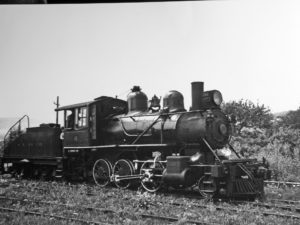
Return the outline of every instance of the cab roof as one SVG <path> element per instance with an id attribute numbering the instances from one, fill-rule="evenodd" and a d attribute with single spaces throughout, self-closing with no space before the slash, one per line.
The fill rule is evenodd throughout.
<path id="1" fill-rule="evenodd" d="M 87 106 L 95 101 L 89 101 L 91 102 L 86 102 L 74 104 L 60 107 L 55 109 L 55 111 L 69 110 L 82 107 Z"/>
<path id="2" fill-rule="evenodd" d="M 100 96 L 102 97 L 95 98 L 94 101 L 92 101 L 80 103 L 64 106 L 56 108 L 55 111 L 69 110 L 76 109 L 74 108 L 86 107 L 93 103 L 98 102 L 103 102 L 108 100 L 112 101 L 110 100 L 119 101 L 125 103 L 126 103 L 126 101 L 119 99 L 106 96 Z"/>

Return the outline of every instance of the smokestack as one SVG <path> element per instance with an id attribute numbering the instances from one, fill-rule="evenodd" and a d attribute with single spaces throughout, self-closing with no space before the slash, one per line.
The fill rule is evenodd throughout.
<path id="1" fill-rule="evenodd" d="M 193 82 L 191 83 L 192 93 L 192 103 L 191 110 L 198 110 L 202 109 L 202 97 L 204 89 L 204 83 L 202 82 Z"/>

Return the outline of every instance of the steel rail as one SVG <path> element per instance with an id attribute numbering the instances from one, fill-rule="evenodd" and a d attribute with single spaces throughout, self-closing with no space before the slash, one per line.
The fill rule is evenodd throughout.
<path id="1" fill-rule="evenodd" d="M 76 218 L 72 217 L 67 217 L 54 214 L 44 213 L 37 212 L 25 210 L 21 210 L 10 208 L 4 207 L 0 207 L 0 211 L 16 212 L 31 215 L 46 217 L 53 218 L 61 220 L 71 221 L 80 222 L 86 224 L 106 225 L 108 225 L 109 224 L 101 222 L 94 221 L 90 221 Z"/>
<path id="2" fill-rule="evenodd" d="M 300 220 L 300 216 L 295 215 L 291 215 L 275 212 L 263 212 L 261 213 L 265 216 L 272 216 L 281 217 L 295 219 Z"/>
<path id="3" fill-rule="evenodd" d="M 300 216 L 297 215 L 287 214 L 276 212 L 261 211 L 261 213 L 265 216 L 272 216 L 290 218 L 300 220 Z M 224 207 L 225 206 L 220 206 L 214 205 L 215 209 L 218 210 L 224 210 L 230 211 L 239 212 L 241 211 L 240 209 Z M 192 206 L 198 208 L 210 208 L 210 206 L 205 204 L 194 203 L 190 203 L 191 205 Z M 185 204 L 184 203 L 174 202 L 170 203 L 168 202 L 164 202 L 162 203 L 167 204 L 175 206 L 185 206 Z M 288 210 L 292 211 L 295 209 L 292 207 Z M 300 210 L 300 208 L 296 208 L 296 211 L 299 212 Z M 249 210 L 245 210 L 243 211 L 252 212 Z M 246 203 L 250 203 L 251 205 L 251 201 Z M 286 206 L 286 210 L 288 207 L 289 206 Z M 258 202 L 257 204 L 259 204 Z M 283 206 L 282 208 L 284 208 Z"/>
<path id="4" fill-rule="evenodd" d="M 292 185 L 296 186 L 300 186 L 300 182 L 293 182 L 279 181 L 264 181 L 265 184 L 277 184 L 278 186 L 282 185 L 289 186 L 294 186 Z"/>
<path id="5" fill-rule="evenodd" d="M 300 216 L 296 215 L 289 214 L 285 214 L 276 212 L 272 212 L 262 211 L 260 212 L 265 216 L 271 216 L 284 217 L 288 218 L 299 219 L 300 221 Z M 214 208 L 217 210 L 231 211 L 236 212 L 240 212 L 241 210 L 236 208 L 232 208 L 221 206 L 214 205 Z M 205 204 L 193 203 L 191 203 L 190 202 L 191 206 L 198 208 L 210 208 L 210 206 Z M 171 202 L 173 203 L 166 202 L 162 202 L 165 204 L 167 204 L 177 206 L 185 206 L 185 204 L 177 202 Z M 249 210 L 245 210 L 243 211 L 252 212 Z M 291 208 L 291 211 L 293 211 L 293 208 Z M 249 203 L 248 201 L 247 203 Z"/>
<path id="6" fill-rule="evenodd" d="M 232 203 L 243 204 L 249 204 L 249 205 L 262 207 L 269 208 L 277 208 L 283 210 L 293 211 L 298 212 L 300 213 L 300 208 L 286 205 L 279 205 L 272 203 L 273 204 L 266 203 L 254 202 L 238 201 L 231 201 Z"/>
<path id="7" fill-rule="evenodd" d="M 68 207 L 78 207 L 83 208 L 89 210 L 94 210 L 101 211 L 104 213 L 109 212 L 114 213 L 118 213 L 113 210 L 108 209 L 98 208 L 87 206 L 81 206 L 71 205 L 60 203 L 47 202 L 45 201 L 33 200 L 23 199 L 11 198 L 11 200 L 38 202 L 45 204 L 54 204 L 63 206 Z M 295 219 L 300 219 L 300 216 L 296 215 L 286 214 L 274 213 L 272 212 L 262 211 L 262 214 L 266 216 L 270 215 L 280 217 L 287 217 Z M 293 204 L 299 204 L 300 202 L 300 201 L 283 200 L 277 199 L 271 199 L 271 201 L 276 201 L 288 203 Z M 225 207 L 219 206 L 215 206 L 216 210 L 221 210 L 238 211 L 238 209 L 236 209 Z M 299 212 L 300 209 L 291 207 L 292 208 L 288 209 L 288 206 L 278 206 L 277 208 L 283 207 L 281 209 Z M 247 202 L 245 203 L 255 205 L 262 207 L 269 207 L 271 206 L 261 203 L 255 203 Z M 201 208 L 208 208 L 209 206 L 196 203 L 192 203 L 192 206 Z M 170 205 L 181 206 L 185 205 L 184 204 L 176 202 L 172 203 L 167 202 L 163 202 Z M 0 196 L 0 199 L 7 198 L 9 197 Z M 186 195 L 182 196 L 182 197 L 186 198 L 187 196 Z"/>
<path id="8" fill-rule="evenodd" d="M 165 216 L 161 215 L 149 214 L 140 214 L 141 217 L 145 218 L 149 218 L 154 219 L 163 220 L 171 222 L 176 222 L 180 221 L 180 218 L 176 217 Z M 209 223 L 200 221 L 188 220 L 184 220 L 185 225 L 187 223 L 201 225 L 217 225 L 217 223 Z"/>
<path id="9" fill-rule="evenodd" d="M 270 216 L 284 217 L 288 218 L 299 219 L 300 221 L 300 216 L 296 215 L 286 214 L 276 212 L 272 212 L 262 211 L 261 212 L 264 216 L 268 216 L 272 215 Z M 232 211 L 239 212 L 242 210 L 238 209 L 230 208 L 220 206 L 216 206 L 214 207 L 218 210 L 227 210 Z M 207 208 L 210 206 L 203 205 L 199 205 L 196 207 L 203 207 Z M 245 210 L 243 211 L 252 212 L 249 210 Z"/>
<path id="10" fill-rule="evenodd" d="M 3 199 L 15 201 L 27 202 L 34 203 L 38 203 L 50 205 L 54 205 L 67 207 L 72 208 L 76 208 L 76 207 L 88 210 L 96 210 L 105 213 L 116 213 L 116 211 L 109 209 L 103 208 L 99 208 L 82 205 L 78 206 L 74 204 L 68 204 L 52 202 L 48 201 L 34 200 L 25 199 L 17 198 L 12 197 L 0 196 L 0 199 Z"/>
<path id="11" fill-rule="evenodd" d="M 113 210 L 109 209 L 99 208 L 87 206 L 80 206 L 61 203 L 50 202 L 46 201 L 32 200 L 24 199 L 20 199 L 12 197 L 0 196 L 0 199 L 3 199 L 17 201 L 21 201 L 27 203 L 39 203 L 46 204 L 63 206 L 68 207 L 77 207 L 83 209 L 93 210 L 100 211 L 105 213 L 109 212 L 117 214 L 117 212 Z M 22 212 L 26 214 L 31 214 L 35 215 L 51 217 L 60 219 L 78 221 L 76 222 L 81 222 L 89 224 L 106 224 L 108 223 L 104 223 L 95 221 L 87 221 L 80 219 L 74 218 L 70 218 L 62 216 L 51 214 L 40 213 L 29 211 L 12 209 L 8 208 L 0 207 L 0 210 L 7 211 Z M 147 218 L 163 220 L 173 222 L 179 221 L 180 219 L 181 218 L 166 216 L 151 214 L 152 215 L 148 214 L 142 213 L 144 214 L 135 214 L 143 218 Z M 185 223 L 188 223 L 200 225 L 211 225 L 215 224 L 216 225 L 216 223 L 210 223 L 199 221 L 190 220 L 186 220 Z"/>
<path id="12" fill-rule="evenodd" d="M 269 201 L 274 202 L 280 202 L 288 204 L 293 205 L 299 204 L 300 206 L 300 201 L 292 200 L 287 200 L 279 199 L 273 198 L 275 199 L 269 199 Z"/>
<path id="13" fill-rule="evenodd" d="M 11 197 L 1 196 L 0 195 L 0 199 L 5 199 L 17 201 L 28 202 L 32 202 L 45 204 L 58 205 L 68 207 L 77 207 L 83 209 L 100 211 L 104 213 L 113 213 L 118 214 L 115 210 L 103 208 L 99 208 L 88 206 L 80 206 L 67 204 L 50 202 L 44 201 L 35 200 L 21 199 Z M 300 216 L 297 215 L 285 214 L 277 212 L 273 212 L 261 211 L 261 213 L 265 216 L 274 216 L 279 217 L 290 218 L 300 220 Z M 178 221 L 181 219 L 174 217 L 170 217 L 158 215 L 142 214 L 135 214 L 138 216 L 146 218 L 146 217 L 150 218 L 157 219 L 172 221 Z M 226 211 L 240 212 L 240 209 L 224 207 L 222 206 L 216 206 L 217 205 L 214 206 L 216 210 L 222 210 Z M 202 204 L 195 203 L 191 203 L 191 206 L 199 208 L 208 208 L 211 206 Z M 175 206 L 185 206 L 185 204 L 176 202 L 161 202 L 163 203 Z M 186 220 L 188 221 L 184 221 L 188 223 L 201 224 L 210 224 L 212 223 L 208 223 L 199 221 Z M 51 214 L 45 214 L 45 216 L 51 216 Z M 252 212 L 249 210 L 245 210 L 243 211 Z M 92 221 L 89 223 L 93 223 L 94 222 Z M 104 224 L 102 223 L 98 222 L 100 224 Z M 95 225 L 97 222 L 94 223 Z"/>

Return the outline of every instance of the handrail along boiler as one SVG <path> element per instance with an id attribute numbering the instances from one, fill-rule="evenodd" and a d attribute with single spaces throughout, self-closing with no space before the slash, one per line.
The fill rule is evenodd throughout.
<path id="1" fill-rule="evenodd" d="M 223 197 L 257 197 L 263 195 L 263 182 L 269 172 L 263 163 L 253 159 L 241 159 L 237 154 L 237 159 L 229 159 L 220 153 L 220 149 L 227 147 L 234 151 L 229 142 L 232 127 L 230 120 L 221 110 L 222 96 L 218 90 L 204 91 L 204 82 L 192 82 L 192 106 L 188 112 L 184 107 L 183 97 L 180 92 L 172 90 L 163 97 L 163 108 L 160 107 L 160 100 L 156 95 L 149 101 L 139 86 L 134 86 L 126 101 L 120 99 L 103 96 L 88 102 L 56 108 L 56 112 L 64 112 L 64 127 L 60 128 L 59 124 L 47 124 L 37 128 L 28 128 L 26 133 L 12 143 L 6 146 L 2 159 L 2 163 L 12 163 L 12 169 L 31 175 L 40 173 L 57 177 L 74 178 L 93 178 L 96 184 L 103 187 L 113 183 L 122 188 L 127 188 L 134 184 L 140 183 L 147 191 L 154 192 L 165 186 L 176 188 L 182 188 L 197 186 L 201 195 L 208 197 L 214 196 Z"/>

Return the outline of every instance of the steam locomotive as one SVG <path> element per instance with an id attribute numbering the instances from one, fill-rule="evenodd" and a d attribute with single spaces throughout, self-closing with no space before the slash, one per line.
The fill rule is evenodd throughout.
<path id="1" fill-rule="evenodd" d="M 99 186 L 104 187 L 113 183 L 120 188 L 127 188 L 135 184 L 141 184 L 144 189 L 150 192 L 156 192 L 162 187 L 182 188 L 196 187 L 201 195 L 205 197 L 212 197 L 249 198 L 262 196 L 264 192 L 263 182 L 268 173 L 264 163 L 253 159 L 243 159 L 237 154 L 229 143 L 232 130 L 230 118 L 223 113 L 220 107 L 222 100 L 222 95 L 218 90 L 204 91 L 204 82 L 192 82 L 192 105 L 189 111 L 185 110 L 183 96 L 180 92 L 173 90 L 168 92 L 163 98 L 163 106 L 161 107 L 159 98 L 154 95 L 150 102 L 139 86 L 134 86 L 126 101 L 120 99 L 104 96 L 100 97 L 88 102 L 60 107 L 56 109 L 57 113 L 63 113 L 64 123 L 63 128 L 58 124 L 42 124 L 38 127 L 28 127 L 24 133 L 19 129 L 21 121 L 28 118 L 24 117 L 9 130 L 4 140 L 4 153 L 1 159 L 1 167 L 3 171 L 27 177 L 54 177 L 58 179 L 72 179 L 76 178 L 91 179 Z M 230 159 L 222 153 L 225 147 L 236 153 L 236 159 Z"/>

